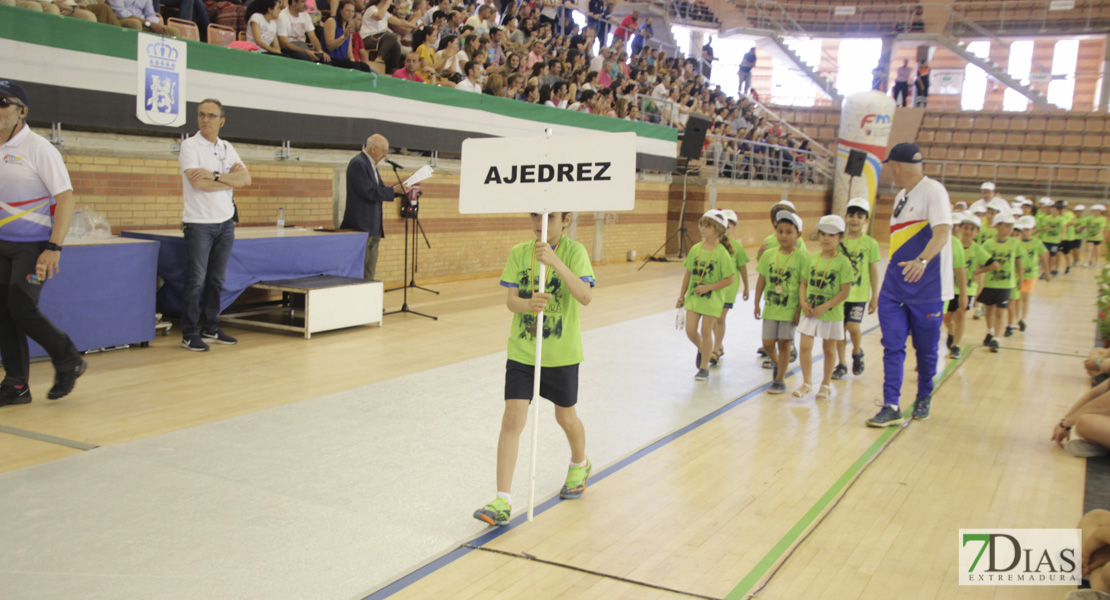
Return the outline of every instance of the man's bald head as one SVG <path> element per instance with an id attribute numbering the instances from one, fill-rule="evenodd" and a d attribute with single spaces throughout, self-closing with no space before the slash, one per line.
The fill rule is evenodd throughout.
<path id="1" fill-rule="evenodd" d="M 364 151 L 377 163 L 387 156 L 389 147 L 388 140 L 383 136 L 379 134 L 375 134 L 368 137 Z"/>

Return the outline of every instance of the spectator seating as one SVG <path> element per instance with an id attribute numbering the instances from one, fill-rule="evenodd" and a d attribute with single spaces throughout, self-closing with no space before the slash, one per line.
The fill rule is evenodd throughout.
<path id="1" fill-rule="evenodd" d="M 213 23 L 208 26 L 208 43 L 222 46 L 226 46 L 236 40 L 236 33 L 233 28 Z M 244 37 L 245 40 L 245 32 Z"/>
<path id="2" fill-rule="evenodd" d="M 175 27 L 179 30 L 181 37 L 187 39 L 200 42 L 199 30 L 194 22 L 174 17 L 170 17 L 167 21 L 167 25 Z"/>

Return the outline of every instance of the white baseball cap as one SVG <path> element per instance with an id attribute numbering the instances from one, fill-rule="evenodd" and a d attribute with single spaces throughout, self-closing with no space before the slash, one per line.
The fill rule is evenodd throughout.
<path id="1" fill-rule="evenodd" d="M 1106 207 L 1102 204 L 1096 204 L 1091 207 L 1093 209 L 1091 210 L 1102 211 L 1106 211 Z"/>
<path id="2" fill-rule="evenodd" d="M 957 225 L 961 223 L 963 218 L 968 214 L 964 212 L 960 211 L 952 211 L 951 216 L 953 225 Z"/>
<path id="3" fill-rule="evenodd" d="M 999 214 L 995 215 L 992 221 L 992 227 L 1001 224 L 1010 224 L 1012 225 L 1016 223 L 1016 221 L 1013 216 L 1013 215 L 1007 212 L 1000 212 Z"/>
<path id="4" fill-rule="evenodd" d="M 792 202 L 788 200 L 782 200 L 775 203 L 774 206 L 786 206 L 792 209 L 796 210 L 796 206 Z"/>
<path id="5" fill-rule="evenodd" d="M 1083 205 L 1081 204 L 1074 207 L 1074 210 L 1078 211 L 1082 211 L 1086 209 L 1087 208 Z"/>
<path id="6" fill-rule="evenodd" d="M 985 210 L 985 208 L 987 203 L 986 201 L 982 199 L 978 199 L 971 204 L 970 207 L 973 210 L 978 207 L 984 207 Z"/>
<path id="7" fill-rule="evenodd" d="M 966 202 L 960 201 L 959 201 L 955 203 L 954 208 L 959 209 L 967 209 L 968 206 Z"/>
<path id="8" fill-rule="evenodd" d="M 819 231 L 830 234 L 843 233 L 845 230 L 845 220 L 838 215 L 824 215 L 818 222 L 816 226 Z"/>
<path id="9" fill-rule="evenodd" d="M 971 213 L 976 214 L 984 214 L 988 211 L 985 205 L 980 205 L 978 206 L 973 206 L 970 210 Z"/>
<path id="10" fill-rule="evenodd" d="M 871 209 L 868 200 L 860 197 L 850 199 L 845 208 L 848 209 L 855 207 L 863 210 L 870 215 Z"/>
<path id="11" fill-rule="evenodd" d="M 718 223 L 723 227 L 727 227 L 727 220 L 722 211 L 717 209 L 711 209 L 703 214 L 703 218 L 709 218 L 714 221 Z"/>
<path id="12" fill-rule="evenodd" d="M 803 222 L 800 216 L 793 212 L 784 210 L 780 210 L 776 215 L 776 223 L 786 220 L 793 222 L 800 233 L 801 229 L 802 231 Z"/>
<path id="13" fill-rule="evenodd" d="M 981 219 L 973 214 L 966 214 L 961 218 L 961 223 L 970 223 L 981 229 L 982 224 Z"/>
<path id="14" fill-rule="evenodd" d="M 738 223 L 738 216 L 736 212 L 730 209 L 726 209 L 721 211 L 725 216 L 727 221 L 730 221 L 734 223 Z"/>
<path id="15" fill-rule="evenodd" d="M 980 190 L 987 190 L 994 191 L 996 188 L 994 183 L 992 182 L 984 182 L 981 186 Z"/>
<path id="16" fill-rule="evenodd" d="M 1036 226 L 1036 219 L 1032 216 L 1023 216 L 1017 220 L 1015 227 L 1023 230 L 1034 229 Z"/>
<path id="17" fill-rule="evenodd" d="M 1001 197 L 997 197 L 990 200 L 987 204 L 987 208 L 990 210 L 995 210 L 999 212 L 1006 212 L 1010 209 L 1010 205 Z"/>
<path id="18" fill-rule="evenodd" d="M 1041 197 L 1039 200 L 1040 205 L 1045 207 L 1050 206 L 1052 206 L 1054 203 L 1052 199 L 1048 197 Z"/>
<path id="19" fill-rule="evenodd" d="M 1027 202 L 1027 198 L 1023 195 L 1018 195 L 1014 197 L 1014 202 L 1025 204 L 1023 203 Z"/>

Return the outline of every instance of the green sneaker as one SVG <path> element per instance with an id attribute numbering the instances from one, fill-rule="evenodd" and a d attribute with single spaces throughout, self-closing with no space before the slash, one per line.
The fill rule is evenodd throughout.
<path id="1" fill-rule="evenodd" d="M 592 464 L 588 460 L 585 467 L 570 466 L 565 484 L 560 491 L 560 497 L 564 499 L 579 499 L 586 488 L 588 478 L 592 468 Z"/>
<path id="2" fill-rule="evenodd" d="M 490 525 L 501 526 L 507 525 L 510 519 L 511 513 L 511 508 L 506 499 L 499 497 L 473 513 L 474 518 L 482 521 Z"/>

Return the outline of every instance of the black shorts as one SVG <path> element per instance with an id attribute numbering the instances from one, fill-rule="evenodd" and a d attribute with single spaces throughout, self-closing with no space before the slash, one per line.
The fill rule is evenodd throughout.
<path id="1" fill-rule="evenodd" d="M 578 364 L 558 367 L 545 367 L 541 369 L 540 395 L 560 407 L 571 407 L 576 405 L 578 393 Z M 508 360 L 506 366 L 505 389 L 504 400 L 517 399 L 532 399 L 534 379 L 534 366 Z"/>
<path id="2" fill-rule="evenodd" d="M 1056 256 L 1061 248 L 1060 243 L 1056 243 L 1044 242 L 1044 245 L 1046 249 L 1051 256 Z"/>
<path id="3" fill-rule="evenodd" d="M 983 288 L 978 295 L 978 301 L 985 306 L 996 306 L 1000 308 L 1008 308 L 1012 289 Z"/>
<path id="4" fill-rule="evenodd" d="M 1087 244 L 1088 243 L 1092 245 L 1097 246 L 1101 244 L 1101 240 L 1087 240 Z"/>
<path id="5" fill-rule="evenodd" d="M 953 299 L 949 300 L 946 311 L 949 313 L 953 313 L 957 311 L 959 307 L 958 306 L 959 295 L 957 294 Z M 975 301 L 975 296 L 969 296 L 967 309 L 969 310 L 972 309 Z"/>
<path id="6" fill-rule="evenodd" d="M 845 323 L 861 323 L 866 312 L 867 302 L 846 302 L 844 304 Z"/>
<path id="7" fill-rule="evenodd" d="M 1076 240 L 1067 240 L 1062 242 L 1061 247 L 1061 251 L 1066 254 L 1078 248 L 1078 244 Z"/>
<path id="8" fill-rule="evenodd" d="M 730 302 L 726 302 L 723 304 L 723 308 L 727 309 L 731 309 L 734 307 L 734 303 Z"/>

